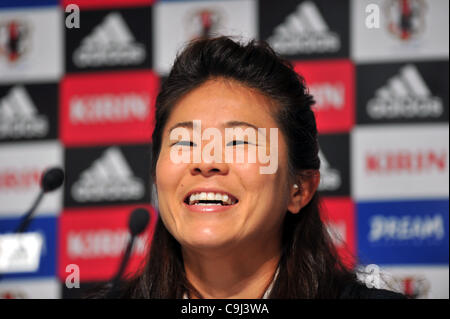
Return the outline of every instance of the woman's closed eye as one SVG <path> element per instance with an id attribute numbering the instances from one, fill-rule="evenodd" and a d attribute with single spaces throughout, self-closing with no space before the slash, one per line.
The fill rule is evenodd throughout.
<path id="1" fill-rule="evenodd" d="M 233 146 L 249 144 L 254 145 L 256 144 L 243 140 L 234 140 L 229 142 L 228 141 L 227 146 Z"/>
<path id="2" fill-rule="evenodd" d="M 228 142 L 226 146 L 230 146 L 247 145 L 256 145 L 255 143 L 251 143 L 251 142 L 243 140 L 235 140 Z M 171 144 L 171 146 L 179 145 L 180 146 L 186 146 L 193 147 L 198 146 L 193 141 L 183 140 L 179 141 L 178 141 Z"/>
<path id="3" fill-rule="evenodd" d="M 188 146 L 192 147 L 197 145 L 192 141 L 183 140 L 179 141 L 178 141 L 170 145 L 173 146 L 177 145 L 182 146 Z"/>

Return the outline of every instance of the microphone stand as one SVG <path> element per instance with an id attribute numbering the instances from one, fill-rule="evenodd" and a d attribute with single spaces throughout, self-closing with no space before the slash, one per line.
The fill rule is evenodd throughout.
<path id="1" fill-rule="evenodd" d="M 19 225 L 15 231 L 15 233 L 21 233 L 25 231 L 29 225 L 29 224 L 31 221 L 31 217 L 38 205 L 42 199 L 45 192 L 43 191 L 45 190 L 41 190 L 38 195 L 29 211 L 26 214 Z"/>
<path id="2" fill-rule="evenodd" d="M 116 297 L 118 290 L 117 288 L 119 284 L 121 278 L 131 254 L 132 249 L 135 239 L 136 235 L 132 235 L 130 239 L 127 246 L 126 250 L 124 254 L 118 271 L 111 284 L 112 285 L 106 296 L 107 299 L 114 298 Z"/>

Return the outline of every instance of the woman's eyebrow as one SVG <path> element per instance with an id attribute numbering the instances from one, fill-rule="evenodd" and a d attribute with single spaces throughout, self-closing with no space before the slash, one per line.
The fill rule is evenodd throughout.
<path id="1" fill-rule="evenodd" d="M 229 121 L 223 124 L 224 127 L 236 127 L 243 126 L 250 127 L 256 130 L 260 133 L 264 135 L 265 135 L 263 131 L 261 131 L 261 129 L 254 125 L 250 123 L 242 121 Z"/>
<path id="2" fill-rule="evenodd" d="M 237 121 L 233 120 L 235 121 L 229 121 L 223 124 L 222 126 L 226 128 L 230 128 L 243 126 L 252 128 L 256 130 L 260 133 L 264 135 L 265 135 L 263 131 L 261 131 L 261 129 L 254 125 L 250 123 L 243 121 Z M 193 129 L 193 121 L 184 121 L 186 122 L 181 122 L 177 123 L 174 125 L 169 129 L 169 133 L 174 129 L 180 127 L 186 128 L 189 129 Z"/>
<path id="3" fill-rule="evenodd" d="M 191 121 L 187 121 L 185 122 L 180 122 L 176 124 L 169 129 L 169 133 L 174 129 L 180 127 L 191 129 L 193 129 L 193 122 Z"/>

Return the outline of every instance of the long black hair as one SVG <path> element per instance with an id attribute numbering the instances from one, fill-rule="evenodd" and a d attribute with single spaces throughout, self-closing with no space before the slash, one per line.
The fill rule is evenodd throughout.
<path id="1" fill-rule="evenodd" d="M 164 81 L 156 101 L 155 127 L 152 139 L 152 175 L 155 176 L 156 163 L 160 152 L 163 129 L 174 107 L 181 98 L 210 79 L 219 78 L 228 79 L 257 90 L 277 103 L 272 112 L 287 143 L 289 172 L 294 176 L 309 177 L 301 173 L 320 169 L 316 122 L 311 106 L 315 103 L 308 92 L 303 78 L 295 72 L 289 62 L 280 58 L 264 41 L 253 41 L 242 43 L 223 36 L 211 39 L 201 39 L 191 42 L 177 57 L 168 78 Z M 287 213 L 283 224 L 282 237 L 282 253 L 279 265 L 279 272 L 269 298 L 337 298 L 346 284 L 356 281 L 356 275 L 341 262 L 328 232 L 321 218 L 319 198 L 317 192 L 299 214 Z M 123 291 L 123 298 L 182 298 L 185 292 L 197 293 L 186 278 L 180 245 L 168 231 L 159 217 L 145 267 L 136 276 L 128 281 Z"/>

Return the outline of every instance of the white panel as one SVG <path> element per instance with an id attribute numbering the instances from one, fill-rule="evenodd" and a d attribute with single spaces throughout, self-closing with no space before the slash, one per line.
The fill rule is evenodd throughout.
<path id="1" fill-rule="evenodd" d="M 399 24 L 400 14 L 400 10 L 395 7 L 389 7 L 390 3 L 401 4 L 401 1 L 373 0 L 352 0 L 351 5 L 351 18 L 352 42 L 351 55 L 356 62 L 376 62 L 385 60 L 394 61 L 404 61 L 417 59 L 424 60 L 439 58 L 448 58 L 449 54 L 449 0 L 409 1 L 409 5 L 415 5 L 414 17 L 412 23 L 418 26 L 417 31 L 408 40 L 402 40 L 401 37 L 394 35 L 390 30 L 389 24 L 395 22 L 394 27 Z M 369 14 L 364 11 L 369 4 L 374 4 L 379 7 L 380 17 L 380 28 L 368 28 L 365 22 Z M 423 8 L 420 3 L 424 4 Z"/>
<path id="2" fill-rule="evenodd" d="M 156 71 L 162 73 L 168 73 L 174 61 L 176 54 L 183 46 L 187 42 L 194 38 L 199 27 L 196 18 L 201 10 L 208 10 L 214 14 L 219 21 L 215 30 L 215 35 L 228 35 L 237 36 L 245 40 L 252 39 L 257 37 L 257 11 L 256 2 L 252 0 L 219 0 L 217 1 L 158 2 L 154 5 L 153 30 L 156 30 L 153 47 L 155 48 L 154 55 L 154 63 Z"/>
<path id="3" fill-rule="evenodd" d="M 5 54 L 0 54 L 0 83 L 20 81 L 26 82 L 33 81 L 38 81 L 59 80 L 63 72 L 62 43 L 63 21 L 62 12 L 59 7 L 52 7 L 43 9 L 37 8 L 18 10 L 5 10 L 0 12 L 0 47 L 4 47 L 9 38 L 8 35 L 8 24 L 12 21 L 18 21 L 23 27 L 24 32 L 20 39 L 19 43 L 24 49 L 23 53 L 15 62 L 11 62 Z"/>
<path id="4" fill-rule="evenodd" d="M 28 210 L 39 193 L 40 187 L 35 176 L 47 168 L 56 166 L 63 167 L 63 152 L 61 144 L 57 141 L 53 142 L 37 142 L 10 144 L 0 144 L 0 215 L 5 216 L 9 215 L 14 216 L 22 215 Z M 62 207 L 62 188 L 45 195 L 37 209 L 35 213 L 42 212 L 46 214 L 59 214 Z"/>
<path id="5" fill-rule="evenodd" d="M 405 293 L 405 289 L 417 294 L 419 299 L 449 299 L 449 270 L 448 266 L 391 266 L 389 267 L 382 267 L 381 270 L 387 285 L 391 285 L 396 290 Z"/>
<path id="6" fill-rule="evenodd" d="M 352 159 L 352 194 L 356 200 L 379 199 L 428 198 L 449 197 L 449 126 L 445 124 L 420 125 L 412 125 L 358 126 L 353 130 L 352 135 L 351 155 Z"/>
<path id="7" fill-rule="evenodd" d="M 61 285 L 57 279 L 36 279 L 30 280 L 4 280 L 0 282 L 0 299 L 6 298 L 23 299 L 60 299 L 62 295 L 61 289 Z"/>

